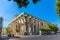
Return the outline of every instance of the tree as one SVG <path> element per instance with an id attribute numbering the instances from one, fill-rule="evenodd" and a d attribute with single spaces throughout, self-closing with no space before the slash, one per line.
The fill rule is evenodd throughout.
<path id="1" fill-rule="evenodd" d="M 23 7 L 27 7 L 30 2 L 28 1 L 30 0 L 14 0 L 12 1 L 16 2 L 19 8 Z M 41 0 L 33 0 L 31 1 L 35 4 L 39 1 Z M 7 0 L 10 1 L 12 0 Z"/>
<path id="2" fill-rule="evenodd" d="M 1 34 L 2 30 L 0 30 L 0 36 L 1 38 Z"/>
<path id="3" fill-rule="evenodd" d="M 48 24 L 49 27 L 52 31 L 57 32 L 58 30 L 58 29 L 57 25 L 53 24 Z"/>
<path id="4" fill-rule="evenodd" d="M 44 31 L 51 31 L 51 30 L 48 26 L 44 27 L 46 26 L 40 26 L 39 30 Z"/>
<path id="5" fill-rule="evenodd" d="M 6 31 L 7 33 L 11 33 L 12 32 L 12 28 L 8 27 L 7 26 Z"/>
<path id="6" fill-rule="evenodd" d="M 60 19 L 60 0 L 56 0 L 56 10 L 59 17 Z"/>
<path id="7" fill-rule="evenodd" d="M 0 34 L 2 31 L 3 30 L 0 30 Z"/>
<path id="8" fill-rule="evenodd" d="M 40 30 L 43 32 L 45 32 L 47 34 L 51 34 L 52 30 L 55 34 L 58 30 L 58 29 L 57 25 L 53 24 L 49 24 L 46 26 L 40 26 L 39 29 Z"/>
<path id="9" fill-rule="evenodd" d="M 44 31 L 52 31 L 57 32 L 58 30 L 58 29 L 57 25 L 53 24 L 48 24 L 48 26 L 42 27 L 44 26 L 40 26 L 39 30 Z"/>
<path id="10" fill-rule="evenodd" d="M 45 35 L 51 34 L 51 28 L 50 30 L 49 26 L 42 26 L 38 29 L 41 30 L 42 34 L 44 35 L 47 34 Z"/>

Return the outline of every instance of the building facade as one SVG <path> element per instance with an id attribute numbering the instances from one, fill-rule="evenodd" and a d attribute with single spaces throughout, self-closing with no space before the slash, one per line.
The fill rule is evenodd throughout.
<path id="1" fill-rule="evenodd" d="M 3 27 L 2 29 L 2 33 L 0 34 L 5 35 L 6 33 L 6 28 Z"/>
<path id="2" fill-rule="evenodd" d="M 45 26 L 49 23 L 45 21 L 35 17 L 28 14 L 24 12 L 22 13 L 18 16 L 13 19 L 9 24 L 9 25 L 7 26 L 12 28 L 12 32 L 11 33 L 15 35 L 35 35 L 39 34 L 39 27 L 41 26 Z M 16 29 L 19 29 L 19 32 L 16 31 Z"/>
<path id="3" fill-rule="evenodd" d="M 4 18 L 0 17 L 0 34 L 1 34 L 3 25 L 3 19 Z M 0 35 L 0 36 L 1 36 L 1 35 Z"/>

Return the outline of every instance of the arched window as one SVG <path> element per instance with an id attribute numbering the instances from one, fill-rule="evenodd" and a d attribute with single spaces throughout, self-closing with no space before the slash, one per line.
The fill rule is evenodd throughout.
<path id="1" fill-rule="evenodd" d="M 17 29 L 17 24 L 16 27 Z"/>
<path id="2" fill-rule="evenodd" d="M 40 22 L 42 26 L 43 26 L 43 22 Z"/>

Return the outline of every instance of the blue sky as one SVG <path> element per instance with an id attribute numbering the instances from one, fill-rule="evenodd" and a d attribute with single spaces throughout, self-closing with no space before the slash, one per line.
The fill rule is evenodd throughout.
<path id="1" fill-rule="evenodd" d="M 30 1 L 30 3 L 26 8 L 22 7 L 24 8 L 18 8 L 17 4 L 16 3 L 12 1 L 10 2 L 7 0 L 0 0 L 0 16 L 2 16 L 4 20 L 3 23 L 3 27 L 7 27 L 7 26 L 12 19 L 14 18 L 14 14 L 19 14 L 23 12 L 25 12 L 37 17 L 47 21 L 58 25 L 58 27 L 60 27 L 60 23 L 58 17 L 56 13 L 56 0 L 42 0 L 35 5 L 36 4 L 33 4 L 31 0 Z"/>

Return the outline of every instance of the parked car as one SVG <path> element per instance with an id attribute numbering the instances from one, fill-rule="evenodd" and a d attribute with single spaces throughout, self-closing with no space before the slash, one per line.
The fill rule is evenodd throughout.
<path id="1" fill-rule="evenodd" d="M 8 37 L 11 37 L 11 34 L 8 34 Z"/>
<path id="2" fill-rule="evenodd" d="M 8 37 L 14 37 L 14 34 L 8 34 Z"/>

